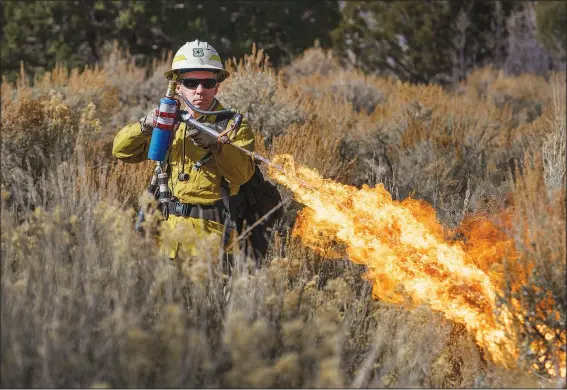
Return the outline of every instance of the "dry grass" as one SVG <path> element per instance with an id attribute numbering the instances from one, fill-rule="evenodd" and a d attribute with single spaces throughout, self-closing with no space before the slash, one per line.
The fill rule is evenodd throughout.
<path id="1" fill-rule="evenodd" d="M 514 308 L 519 315 L 518 326 L 525 333 L 522 358 L 540 374 L 551 367 L 558 373 L 560 362 L 565 366 L 567 310 L 567 290 L 565 280 L 567 252 L 565 246 L 566 239 L 565 222 L 566 218 L 565 199 L 565 178 L 563 174 L 563 189 L 547 189 L 545 183 L 545 173 L 541 156 L 538 154 L 525 160 L 513 188 L 513 200 L 515 207 L 514 223 L 510 229 L 520 253 L 520 262 L 508 264 L 508 287 L 504 298 L 507 306 Z M 529 358 L 534 356 L 532 350 L 539 351 L 544 357 L 534 362 Z M 549 333 L 547 329 L 558 329 Z"/>
<path id="2" fill-rule="evenodd" d="M 269 65 L 269 58 L 265 56 L 262 50 L 257 50 L 254 44 L 251 54 L 238 61 L 234 59 L 227 62 L 227 70 L 231 72 L 231 76 L 220 86 L 218 97 L 226 106 L 236 108 L 244 113 L 252 129 L 262 135 L 265 146 L 269 146 L 273 138 L 283 134 L 291 124 L 305 123 L 307 116 L 302 97 L 297 89 L 285 87 L 283 78 L 278 75 Z"/>
<path id="3" fill-rule="evenodd" d="M 33 83 L 20 79 L 16 85 L 2 85 L 2 215 L 1 386 L 6 387 L 351 387 L 531 387 L 564 385 L 564 381 L 546 381 L 543 364 L 555 364 L 556 348 L 565 348 L 564 335 L 551 340 L 542 339 L 537 324 L 565 328 L 565 129 L 564 72 L 546 80 L 533 76 L 507 77 L 490 68 L 477 70 L 455 92 L 367 76 L 341 67 L 330 55 L 314 47 L 282 73 L 272 70 L 260 50 L 230 65 L 233 76 L 222 86 L 220 100 L 245 112 L 256 132 L 258 151 L 267 156 L 285 152 L 329 178 L 354 185 L 386 183 L 395 198 L 415 197 L 428 200 L 448 227 L 458 226 L 467 215 L 511 213 L 518 221 L 510 231 L 522 255 L 509 274 L 510 287 L 519 278 L 528 278 L 522 295 L 512 289 L 502 291 L 502 303 L 515 311 L 533 310 L 534 315 L 518 325 L 522 331 L 522 355 L 516 371 L 493 366 L 463 328 L 426 307 L 408 308 L 373 300 L 363 268 L 344 259 L 329 262 L 287 235 L 278 236 L 262 269 L 258 269 L 237 251 L 229 276 L 215 240 L 200 240 L 187 234 L 203 250 L 200 258 L 182 254 L 176 265 L 159 256 L 152 236 L 142 237 L 133 231 L 134 206 L 150 178 L 151 162 L 131 166 L 114 160 L 110 153 L 113 133 L 154 105 L 165 86 L 161 75 L 169 60 L 157 61 L 149 71 L 134 67 L 132 58 L 112 47 L 101 66 L 81 72 L 60 67 Z M 548 359 L 534 368 L 529 344 L 548 349 Z M 548 317 L 543 297 L 552 297 L 560 314 Z M 286 210 L 287 229 L 301 205 L 292 203 Z M 156 215 L 146 223 L 159 230 Z"/>

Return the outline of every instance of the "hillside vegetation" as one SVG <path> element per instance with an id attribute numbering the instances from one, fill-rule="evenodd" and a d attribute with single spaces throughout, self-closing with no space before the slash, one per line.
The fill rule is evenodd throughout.
<path id="1" fill-rule="evenodd" d="M 399 305 L 372 298 L 372 284 L 363 277 L 365 269 L 347 258 L 328 260 L 303 245 L 291 232 L 301 204 L 291 200 L 285 207 L 285 219 L 263 267 L 258 269 L 239 251 L 232 271 L 226 272 L 215 239 L 195 242 L 203 254 L 195 258 L 182 253 L 175 265 L 159 255 L 152 235 L 142 236 L 133 230 L 134 217 L 154 167 L 150 161 L 130 166 L 111 157 L 113 135 L 154 107 L 167 86 L 163 74 L 172 56 L 154 62 L 150 70 L 136 66 L 133 57 L 115 48 L 98 65 L 81 71 L 61 66 L 30 81 L 23 71 L 15 84 L 2 82 L 2 166 L 1 387 L 541 387 L 565 387 L 565 376 L 555 375 L 565 353 L 566 295 L 564 278 L 566 265 L 565 198 L 565 73 L 552 73 L 546 78 L 528 74 L 512 77 L 488 66 L 474 71 L 452 91 L 433 84 L 414 84 L 371 76 L 341 65 L 331 53 L 314 46 L 277 73 L 259 49 L 228 65 L 233 75 L 219 88 L 219 101 L 245 112 L 256 135 L 257 152 L 269 158 L 284 153 L 331 180 L 359 187 L 383 183 L 396 201 L 411 197 L 431 204 L 449 239 L 459 239 L 458 230 L 475 218 L 485 217 L 512 239 L 521 258 L 511 267 L 504 258 L 485 267 L 504 267 L 504 280 L 497 302 L 516 314 L 520 352 L 509 369 L 493 363 L 463 327 L 424 305 Z M 541 325 L 559 330 L 551 336 L 541 333 Z M 159 229 L 156 215 L 147 225 Z M 280 187 L 283 197 L 292 196 L 286 188 Z"/>

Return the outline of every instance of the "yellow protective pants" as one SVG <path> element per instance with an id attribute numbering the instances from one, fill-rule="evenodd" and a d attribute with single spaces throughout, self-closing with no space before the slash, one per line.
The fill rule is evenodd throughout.
<path id="1" fill-rule="evenodd" d="M 235 230 L 231 232 L 231 236 L 224 248 L 222 244 L 223 234 L 225 229 L 224 225 L 217 222 L 198 218 L 182 217 L 170 214 L 167 220 L 162 222 L 162 230 L 158 241 L 160 245 L 160 251 L 165 254 L 167 253 L 171 259 L 175 259 L 181 250 L 184 254 L 193 256 L 198 255 L 200 251 L 218 251 L 223 250 L 230 254 L 230 250 L 226 251 L 226 249 L 236 234 Z M 214 255 L 218 254 L 219 252 L 214 253 Z"/>

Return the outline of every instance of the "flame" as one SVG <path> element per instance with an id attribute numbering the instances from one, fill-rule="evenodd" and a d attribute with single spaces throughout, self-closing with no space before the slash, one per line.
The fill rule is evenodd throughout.
<path id="1" fill-rule="evenodd" d="M 380 184 L 373 188 L 365 185 L 360 189 L 323 178 L 315 171 L 295 164 L 291 155 L 277 155 L 273 162 L 283 167 L 283 172 L 270 168 L 270 175 L 293 192 L 296 200 L 307 206 L 298 216 L 292 235 L 301 237 L 304 244 L 327 258 L 337 258 L 348 256 L 349 260 L 367 266 L 366 278 L 373 284 L 372 292 L 373 298 L 400 304 L 426 304 L 435 310 L 443 312 L 446 318 L 463 324 L 496 363 L 512 369 L 519 354 L 517 341 L 518 335 L 513 323 L 512 313 L 505 307 L 496 305 L 497 292 L 504 281 L 501 262 L 503 258 L 512 260 L 518 257 L 513 242 L 486 219 L 469 220 L 465 223 L 469 236 L 467 242 L 446 240 L 444 229 L 436 218 L 435 210 L 426 202 L 409 198 L 400 202 L 392 200 L 390 193 Z M 562 377 L 566 373 L 563 364 Z"/>

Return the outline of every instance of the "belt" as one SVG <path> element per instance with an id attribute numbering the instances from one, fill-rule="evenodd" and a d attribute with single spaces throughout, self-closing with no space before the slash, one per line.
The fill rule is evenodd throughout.
<path id="1" fill-rule="evenodd" d="M 187 203 L 183 203 L 176 201 L 172 201 L 168 203 L 169 213 L 178 216 L 196 218 L 218 222 L 224 225 L 225 217 L 225 209 L 222 200 L 210 205 L 199 205 Z"/>

